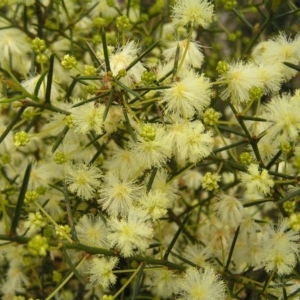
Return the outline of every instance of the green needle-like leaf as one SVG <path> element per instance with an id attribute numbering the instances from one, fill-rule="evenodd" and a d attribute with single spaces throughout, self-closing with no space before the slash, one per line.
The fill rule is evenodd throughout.
<path id="1" fill-rule="evenodd" d="M 115 89 L 113 86 L 112 89 L 111 88 L 109 99 L 104 112 L 103 117 L 103 122 L 105 121 L 109 111 L 112 101 L 114 95 Z"/>
<path id="2" fill-rule="evenodd" d="M 26 108 L 27 107 L 21 107 L 16 115 L 9 125 L 8 125 L 3 133 L 0 138 L 0 143 L 4 140 L 7 135 L 12 129 L 14 125 L 18 122 Z"/>
<path id="3" fill-rule="evenodd" d="M 64 184 L 64 189 L 63 191 L 66 204 L 66 209 L 69 223 L 71 230 L 72 238 L 75 242 L 79 243 L 79 241 L 77 237 L 76 230 L 74 224 L 71 210 L 71 206 L 69 196 L 68 190 L 65 181 Z"/>
<path id="4" fill-rule="evenodd" d="M 53 77 L 54 65 L 54 55 L 53 53 L 50 57 L 49 64 L 49 68 L 47 78 L 46 94 L 45 97 L 45 103 L 50 105 L 51 101 L 51 90 Z"/>
<path id="5" fill-rule="evenodd" d="M 22 184 L 20 190 L 16 206 L 15 211 L 15 213 L 13 217 L 10 231 L 12 235 L 16 235 L 17 233 L 17 229 L 18 225 L 21 215 L 23 205 L 27 188 L 29 182 L 31 169 L 32 165 L 33 164 L 29 163 L 25 171 L 25 172 Z"/>
<path id="6" fill-rule="evenodd" d="M 233 253 L 236 243 L 238 235 L 240 230 L 240 226 L 238 226 L 235 232 L 234 238 L 233 238 L 230 250 L 228 256 L 224 271 L 227 272 L 227 271 L 229 267 L 230 263 Z"/>
<path id="7" fill-rule="evenodd" d="M 282 63 L 289 67 L 299 72 L 300 72 L 300 66 L 287 62 L 284 62 Z"/>
<path id="8" fill-rule="evenodd" d="M 38 80 L 34 90 L 34 94 L 37 98 L 38 96 L 38 95 L 40 88 L 42 84 L 45 84 L 45 82 L 43 83 L 44 80 L 48 72 L 48 70 L 47 70 L 40 76 L 39 80 Z"/>
<path id="9" fill-rule="evenodd" d="M 64 247 L 62 247 L 62 253 L 70 269 L 81 283 L 84 284 L 85 284 L 85 282 L 81 275 L 80 275 L 78 271 L 72 262 L 68 254 L 67 253 L 66 248 Z"/>
<path id="10" fill-rule="evenodd" d="M 157 168 L 153 168 L 152 171 L 152 172 L 147 185 L 147 192 L 148 192 L 150 191 L 156 175 L 158 170 Z"/>
<path id="11" fill-rule="evenodd" d="M 137 274 L 135 284 L 133 288 L 133 293 L 131 299 L 131 300 L 135 300 L 139 290 L 140 286 L 142 282 L 143 275 L 143 271 L 146 265 L 147 264 L 143 264 Z"/>
<path id="12" fill-rule="evenodd" d="M 126 71 L 130 70 L 137 62 L 142 61 L 140 60 L 150 52 L 152 51 L 152 49 L 156 47 L 159 43 L 159 41 L 158 41 L 156 42 L 151 45 L 140 55 L 134 60 L 130 63 L 126 69 Z"/>
<path id="13" fill-rule="evenodd" d="M 106 69 L 107 72 L 111 71 L 109 59 L 108 49 L 107 46 L 105 30 L 103 29 L 102 28 L 101 36 L 102 40 L 103 52 L 105 61 Z"/>
<path id="14" fill-rule="evenodd" d="M 60 144 L 63 140 L 69 129 L 68 125 L 67 127 L 66 125 L 65 127 L 61 133 L 59 135 L 52 148 L 52 153 L 54 153 L 59 146 Z"/>
<path id="15" fill-rule="evenodd" d="M 191 213 L 187 214 L 177 231 L 172 240 L 164 255 L 163 259 L 166 260 L 168 260 L 168 257 L 179 236 L 184 227 L 188 220 L 191 214 L 189 214 Z"/>

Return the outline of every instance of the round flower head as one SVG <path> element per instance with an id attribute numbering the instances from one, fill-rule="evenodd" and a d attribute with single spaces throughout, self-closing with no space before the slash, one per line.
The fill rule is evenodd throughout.
<path id="1" fill-rule="evenodd" d="M 136 59 L 138 54 L 139 49 L 133 41 L 129 41 L 126 45 L 119 49 L 113 54 L 109 56 L 110 65 L 113 76 L 117 76 L 119 73 L 119 71 L 126 69 L 132 61 Z M 119 80 L 128 87 L 136 83 L 141 81 L 141 76 L 146 69 L 145 69 L 143 65 L 139 60 L 133 67 L 128 70 L 126 75 Z"/>
<path id="2" fill-rule="evenodd" d="M 283 62 L 288 62 L 293 64 L 298 65 L 300 58 L 299 52 L 300 40 L 300 35 L 298 35 L 293 39 L 289 37 L 284 33 L 280 33 L 279 35 L 270 40 L 261 43 L 253 50 L 252 55 L 253 59 L 258 63 L 265 63 L 269 64 L 278 65 L 280 69 L 280 72 L 285 81 L 287 81 L 294 77 L 297 73 L 297 71 L 283 64 Z"/>
<path id="3" fill-rule="evenodd" d="M 259 193 L 265 195 L 267 195 L 270 191 L 274 184 L 274 182 L 266 169 L 259 171 L 259 166 L 255 164 L 251 164 L 248 168 L 248 173 L 242 172 L 241 175 L 241 180 L 242 182 L 246 187 L 247 192 L 254 194 L 258 192 Z"/>
<path id="4" fill-rule="evenodd" d="M 233 104 L 238 104 L 248 102 L 250 98 L 249 92 L 252 87 L 262 87 L 262 83 L 259 76 L 258 67 L 253 63 L 245 63 L 240 61 L 238 62 L 229 64 L 229 70 L 225 73 L 220 76 L 220 81 L 226 82 L 227 87 L 225 87 L 221 93 L 221 96 L 223 100 L 230 98 Z"/>
<path id="5" fill-rule="evenodd" d="M 189 189 L 196 190 L 201 186 L 202 179 L 203 175 L 197 170 L 189 170 L 185 172 L 181 179 L 185 186 L 187 186 Z"/>
<path id="6" fill-rule="evenodd" d="M 164 269 L 155 270 L 147 272 L 149 275 L 151 282 L 151 286 L 153 294 L 160 297 L 165 298 L 169 298 L 173 295 L 172 294 L 177 292 L 177 277 L 174 271 L 166 268 L 162 268 Z"/>
<path id="7" fill-rule="evenodd" d="M 172 18 L 172 22 L 176 25 L 184 26 L 188 24 L 188 23 L 192 23 L 192 25 L 199 25 L 203 27 L 203 28 L 207 28 L 212 21 L 213 16 L 214 12 L 213 10 L 213 6 L 211 2 L 206 0 L 177 0 L 173 7 Z"/>
<path id="8" fill-rule="evenodd" d="M 46 187 L 51 183 L 52 179 L 56 177 L 55 175 L 55 171 L 56 165 L 52 162 L 44 162 L 40 161 L 39 163 L 35 162 L 34 162 L 31 170 L 29 183 L 28 185 L 28 189 L 30 189 L 34 190 L 41 186 L 45 186 Z"/>
<path id="9" fill-rule="evenodd" d="M 14 293 L 16 291 L 19 293 L 25 293 L 26 291 L 26 286 L 27 288 L 30 284 L 30 279 L 26 274 L 24 268 L 24 264 L 17 261 L 15 262 L 9 266 L 6 276 L 5 280 L 1 284 L 1 293 L 8 294 Z M 8 299 L 12 299 L 10 296 Z"/>
<path id="10" fill-rule="evenodd" d="M 283 81 L 283 76 L 281 72 L 281 67 L 280 69 L 279 64 L 267 64 L 262 62 L 258 65 L 257 74 L 259 78 L 259 79 L 263 85 L 263 90 L 264 94 L 273 94 L 277 93 L 280 89 Z"/>
<path id="11" fill-rule="evenodd" d="M 105 106 L 101 104 L 97 104 L 96 106 L 94 102 L 90 102 L 80 106 L 74 107 L 70 109 L 72 121 L 75 126 L 74 131 L 84 134 L 88 133 L 93 130 L 98 134 L 103 134 L 103 115 L 105 110 Z M 77 101 L 80 102 L 80 100 Z"/>
<path id="12" fill-rule="evenodd" d="M 104 257 L 100 257 L 94 256 L 90 262 L 90 267 L 89 271 L 90 275 L 90 282 L 95 286 L 100 285 L 105 289 L 109 288 L 112 285 L 116 283 L 117 277 L 112 271 L 116 266 L 120 260 L 116 257 L 110 257 L 108 258 Z"/>
<path id="13" fill-rule="evenodd" d="M 131 209 L 128 214 L 128 216 L 121 219 L 115 218 L 111 218 L 107 223 L 109 229 L 111 233 L 107 237 L 111 247 L 116 247 L 124 257 L 128 257 L 133 255 L 136 248 L 141 251 L 145 251 L 149 245 L 147 239 L 152 238 L 153 234 L 153 230 L 150 222 L 147 213 L 139 210 Z"/>
<path id="14" fill-rule="evenodd" d="M 170 114 L 175 117 L 179 117 L 190 118 L 197 114 L 202 114 L 205 108 L 210 104 L 211 86 L 209 79 L 202 74 L 200 75 L 191 70 L 186 73 L 184 78 L 179 81 L 172 84 L 171 88 L 167 89 L 162 92 L 163 96 L 160 102 L 166 105 L 165 113 Z"/>
<path id="15" fill-rule="evenodd" d="M 140 199 L 139 204 L 141 209 L 147 211 L 153 220 L 156 220 L 162 217 L 167 213 L 167 209 L 170 207 L 171 203 L 169 199 L 167 198 L 167 194 L 162 192 L 158 190 L 152 190 L 146 195 L 145 195 Z"/>
<path id="16" fill-rule="evenodd" d="M 205 129 L 203 124 L 199 121 L 195 121 L 193 122 L 182 122 L 171 125 L 170 129 L 168 131 L 167 141 L 171 146 L 174 154 L 179 163 L 183 164 L 187 162 L 196 163 L 202 159 L 206 157 L 212 152 L 213 144 L 212 131 L 203 132 Z"/>
<path id="17" fill-rule="evenodd" d="M 182 255 L 187 258 L 198 266 L 204 268 L 211 266 L 209 261 L 212 261 L 213 255 L 211 249 L 208 249 L 208 247 L 205 247 L 200 244 L 195 244 L 193 245 L 189 245 L 185 248 L 183 253 Z"/>
<path id="18" fill-rule="evenodd" d="M 137 138 L 137 143 L 130 142 L 128 146 L 136 158 L 136 163 L 142 168 L 147 169 L 152 167 L 161 167 L 170 158 L 171 154 L 171 146 L 165 142 L 166 135 L 165 131 L 163 127 L 155 124 L 146 125 L 141 129 Z M 151 132 L 152 135 L 149 139 L 147 136 L 147 131 Z"/>
<path id="19" fill-rule="evenodd" d="M 85 163 L 81 163 L 75 165 L 69 164 L 66 169 L 66 181 L 69 185 L 68 187 L 71 192 L 77 194 L 77 196 L 85 200 L 90 199 L 94 196 L 95 190 L 99 187 L 100 183 L 99 179 L 102 177 L 101 172 L 98 168 L 92 165 L 88 167 Z"/>
<path id="20" fill-rule="evenodd" d="M 116 173 L 112 172 L 107 172 L 104 178 L 104 183 L 101 188 L 100 193 L 100 198 L 98 201 L 107 212 L 110 216 L 127 215 L 129 210 L 132 208 L 132 202 L 138 199 L 142 196 L 142 188 L 136 185 L 133 181 L 120 179 Z"/>
<path id="21" fill-rule="evenodd" d="M 179 191 L 178 190 L 178 185 L 177 181 L 170 181 L 171 176 L 166 169 L 161 168 L 157 171 L 156 175 L 152 184 L 151 190 L 154 191 L 158 191 L 166 195 L 166 196 L 170 201 L 172 203 L 176 200 L 177 200 L 179 196 L 178 195 Z M 147 185 L 150 179 L 151 175 L 150 172 L 149 174 L 145 176 L 144 184 Z"/>
<path id="22" fill-rule="evenodd" d="M 263 244 L 262 249 L 262 260 L 264 264 L 267 271 L 270 272 L 274 270 L 274 268 L 279 275 L 287 275 L 291 273 L 297 262 L 296 258 L 299 254 L 299 248 L 297 243 L 299 239 L 299 234 L 295 231 L 291 230 L 287 231 L 288 227 L 287 223 L 287 219 L 283 219 L 280 223 L 276 229 L 271 225 L 268 226 L 266 232 L 266 239 Z"/>
<path id="23" fill-rule="evenodd" d="M 79 240 L 82 244 L 93 246 L 101 247 L 104 248 L 108 247 L 107 238 L 108 230 L 106 226 L 102 220 L 100 216 L 95 216 L 90 214 L 86 214 L 80 218 L 76 225 L 76 230 L 77 236 Z"/>
<path id="24" fill-rule="evenodd" d="M 136 162 L 135 156 L 130 150 L 120 148 L 117 146 L 112 149 L 111 153 L 109 153 L 109 158 L 107 158 L 104 162 L 103 167 L 109 171 L 112 171 L 118 174 L 120 180 L 126 180 L 130 179 L 138 174 L 139 174 L 139 169 L 140 167 Z"/>
<path id="25" fill-rule="evenodd" d="M 293 142 L 298 137 L 300 130 L 300 113 L 299 115 L 300 107 L 300 101 L 291 99 L 291 96 L 287 94 L 283 94 L 282 96 L 278 96 L 274 98 L 265 106 L 262 117 L 273 124 L 267 129 L 267 135 L 272 139 L 278 139 L 281 141 L 288 141 Z"/>
<path id="26" fill-rule="evenodd" d="M 239 225 L 241 221 L 245 214 L 245 209 L 241 203 L 240 201 L 239 201 L 234 197 L 223 194 L 219 196 L 219 200 L 214 206 L 216 213 L 222 223 L 227 224 L 235 228 Z"/>
<path id="27" fill-rule="evenodd" d="M 220 280 L 220 279 L 211 268 L 204 269 L 204 271 L 197 270 L 196 268 L 188 268 L 183 279 L 180 283 L 180 285 L 182 292 L 183 299 L 188 300 L 209 300 L 213 299 L 216 300 L 225 300 L 226 298 L 225 290 L 225 286 L 224 282 Z"/>

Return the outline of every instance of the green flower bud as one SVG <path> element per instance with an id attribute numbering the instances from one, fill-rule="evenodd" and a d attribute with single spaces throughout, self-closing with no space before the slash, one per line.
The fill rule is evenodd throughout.
<path id="1" fill-rule="evenodd" d="M 54 270 L 52 273 L 52 280 L 57 283 L 61 281 L 62 278 L 62 274 L 59 272 Z"/>
<path id="2" fill-rule="evenodd" d="M 252 89 L 249 90 L 249 94 L 250 100 L 259 101 L 263 95 L 263 91 L 262 88 L 258 87 L 254 87 L 256 86 L 250 88 Z"/>
<path id="3" fill-rule="evenodd" d="M 140 136 L 144 138 L 144 140 L 148 142 L 148 141 L 152 141 L 155 140 L 156 135 L 156 131 L 155 128 L 150 125 L 145 125 L 143 128 L 142 133 L 141 131 Z"/>
<path id="4" fill-rule="evenodd" d="M 287 155 L 292 149 L 292 148 L 289 142 L 285 141 L 286 142 L 281 142 L 280 145 L 280 147 L 279 147 L 282 152 L 283 155 Z"/>
<path id="5" fill-rule="evenodd" d="M 300 213 L 294 213 L 290 215 L 288 222 L 289 227 L 293 229 L 295 231 L 299 231 L 300 229 Z"/>
<path id="6" fill-rule="evenodd" d="M 67 235 L 68 237 L 70 234 L 71 230 L 69 226 L 70 225 L 61 225 L 57 226 L 55 230 L 56 230 L 56 234 L 59 239 L 65 239 Z"/>
<path id="7" fill-rule="evenodd" d="M 300 172 L 300 156 L 295 156 L 294 159 L 293 163 L 293 167 L 298 171 L 296 172 Z"/>
<path id="8" fill-rule="evenodd" d="M 117 29 L 120 31 L 126 31 L 130 30 L 131 26 L 131 23 L 129 18 L 125 15 L 117 17 L 116 22 Z"/>
<path id="9" fill-rule="evenodd" d="M 203 189 L 205 189 L 209 191 L 217 190 L 219 187 L 218 183 L 221 179 L 221 177 L 219 174 L 215 173 L 208 172 L 203 176 L 202 181 L 202 185 Z"/>
<path id="10" fill-rule="evenodd" d="M 34 39 L 31 43 L 31 47 L 34 52 L 39 53 L 43 52 L 45 50 L 46 46 L 45 41 L 37 37 L 37 38 Z"/>
<path id="11" fill-rule="evenodd" d="M 64 123 L 70 128 L 74 128 L 75 126 L 73 122 L 73 120 L 72 115 L 69 115 L 64 118 Z"/>
<path id="12" fill-rule="evenodd" d="M 296 207 L 296 202 L 292 200 L 288 201 L 285 201 L 283 204 L 283 208 L 285 212 L 289 214 L 293 213 Z"/>
<path id="13" fill-rule="evenodd" d="M 108 6 L 110 7 L 114 7 L 115 5 L 115 1 L 113 0 L 106 0 Z"/>
<path id="14" fill-rule="evenodd" d="M 48 58 L 45 54 L 41 53 L 42 54 L 38 54 L 36 57 L 36 62 L 40 64 L 46 64 L 44 63 L 48 62 L 49 59 Z"/>
<path id="15" fill-rule="evenodd" d="M 40 235 L 36 235 L 27 243 L 28 251 L 34 256 L 46 256 L 47 252 L 49 248 L 49 244 L 48 243 L 47 238 Z"/>
<path id="16" fill-rule="evenodd" d="M 68 161 L 67 160 L 67 159 L 65 155 L 62 151 L 57 151 L 59 152 L 56 152 L 53 158 L 53 159 L 56 163 L 57 164 L 62 164 Z"/>
<path id="17" fill-rule="evenodd" d="M 24 266 L 28 267 L 32 266 L 33 262 L 33 261 L 32 257 L 28 256 L 23 256 L 22 262 Z"/>
<path id="18" fill-rule="evenodd" d="M 151 71 L 147 72 L 149 71 L 144 71 L 141 77 L 142 82 L 146 85 L 151 85 L 156 79 L 156 78 L 155 74 Z"/>
<path id="19" fill-rule="evenodd" d="M 203 115 L 203 120 L 206 125 L 208 125 L 212 126 L 217 124 L 220 117 L 221 117 L 221 113 L 216 111 L 212 108 L 210 108 L 206 110 Z"/>
<path id="20" fill-rule="evenodd" d="M 114 300 L 114 297 L 111 295 L 104 295 L 101 300 Z"/>
<path id="21" fill-rule="evenodd" d="M 26 120 L 28 122 L 32 121 L 35 116 L 35 112 L 34 109 L 27 108 L 29 109 L 26 109 L 22 116 L 22 119 Z"/>
<path id="22" fill-rule="evenodd" d="M 237 7 L 237 1 L 235 0 L 222 0 L 222 1 L 224 4 L 224 8 L 227 10 L 231 10 Z"/>
<path id="23" fill-rule="evenodd" d="M 40 195 L 45 195 L 47 190 L 48 189 L 44 186 L 39 186 L 36 190 L 36 192 Z"/>
<path id="24" fill-rule="evenodd" d="M 27 204 L 33 203 L 38 199 L 39 195 L 39 193 L 35 191 L 31 190 L 27 191 L 26 190 L 24 202 Z"/>
<path id="25" fill-rule="evenodd" d="M 228 63 L 224 61 L 219 61 L 217 65 L 216 71 L 217 69 L 217 71 L 220 75 L 225 73 L 229 71 L 230 68 Z"/>
<path id="26" fill-rule="evenodd" d="M 228 36 L 228 40 L 232 42 L 236 41 L 237 37 L 238 36 L 234 33 L 229 33 Z"/>
<path id="27" fill-rule="evenodd" d="M 17 132 L 14 137 L 14 143 L 16 147 L 24 146 L 28 144 L 30 141 L 30 139 L 28 133 L 24 131 L 19 131 L 21 132 Z"/>
<path id="28" fill-rule="evenodd" d="M 92 76 L 96 75 L 97 71 L 97 70 L 94 66 L 90 65 L 85 65 L 84 74 L 88 76 Z"/>
<path id="29" fill-rule="evenodd" d="M 77 66 L 77 61 L 75 57 L 73 56 L 71 56 L 67 54 L 66 56 L 65 54 L 63 61 L 62 59 L 61 65 L 67 70 L 71 70 Z"/>
<path id="30" fill-rule="evenodd" d="M 104 26 L 106 22 L 104 18 L 99 17 L 95 17 L 97 18 L 93 19 L 93 23 L 96 27 L 100 28 Z"/>
<path id="31" fill-rule="evenodd" d="M 97 87 L 91 84 L 90 84 L 86 86 L 85 85 L 85 90 L 88 94 L 93 95 L 94 95 L 97 89 Z"/>
<path id="32" fill-rule="evenodd" d="M 242 164 L 249 165 L 252 163 L 253 163 L 254 159 L 253 155 L 251 153 L 247 152 L 242 152 L 240 155 L 240 160 Z"/>
<path id="33" fill-rule="evenodd" d="M 119 70 L 117 77 L 118 79 L 126 76 L 127 75 L 127 71 L 124 69 L 120 69 L 122 70 Z"/>
<path id="34" fill-rule="evenodd" d="M 102 43 L 102 39 L 100 35 L 95 34 L 92 39 L 93 43 L 93 44 L 98 45 Z"/>

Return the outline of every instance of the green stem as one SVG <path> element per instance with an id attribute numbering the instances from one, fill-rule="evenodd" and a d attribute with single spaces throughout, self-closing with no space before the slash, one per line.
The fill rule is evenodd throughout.
<path id="1" fill-rule="evenodd" d="M 63 288 L 66 283 L 71 279 L 74 274 L 75 273 L 71 272 L 70 273 L 55 289 L 45 300 L 49 300 L 56 295 L 59 290 Z M 85 255 L 81 260 L 76 267 L 77 270 L 81 265 L 82 265 L 85 260 Z"/>
<path id="2" fill-rule="evenodd" d="M 263 33 L 265 28 L 266 28 L 269 23 L 271 23 L 273 15 L 270 14 L 263 24 L 264 25 L 260 26 L 257 32 L 249 44 L 249 45 L 243 55 L 244 56 L 248 55 L 256 42 L 261 34 Z"/>
<path id="3" fill-rule="evenodd" d="M 58 225 L 54 220 L 44 209 L 38 202 L 35 202 L 35 204 L 43 213 L 54 226 L 56 229 L 58 226 Z M 65 238 L 71 243 L 73 243 L 72 239 L 66 234 L 65 233 Z"/>
<path id="4" fill-rule="evenodd" d="M 62 246 L 67 249 L 71 249 L 79 251 L 84 251 L 91 254 L 101 254 L 107 256 L 118 256 L 118 252 L 115 250 L 111 250 L 85 245 L 78 243 L 77 244 L 64 242 L 65 241 L 47 241 L 51 247 L 61 248 Z M 164 266 L 168 268 L 182 271 L 186 269 L 186 267 L 172 262 L 158 259 L 150 258 L 151 257 L 142 256 L 136 255 L 138 256 L 132 256 L 127 259 L 134 261 L 142 262 L 149 265 L 154 266 Z M 20 244 L 27 244 L 31 238 L 23 236 L 15 235 L 6 235 L 0 234 L 0 240 L 8 241 Z"/>
<path id="5" fill-rule="evenodd" d="M 1 210 L 3 214 L 3 219 L 5 226 L 5 232 L 8 232 L 9 230 L 9 224 L 8 217 L 5 204 L 5 200 L 4 199 L 1 190 L 0 193 L 0 200 Z"/>
<path id="6" fill-rule="evenodd" d="M 130 277 L 127 281 L 122 287 L 113 297 L 115 300 L 117 296 L 122 293 L 125 288 L 126 288 L 135 277 L 141 268 L 144 264 L 142 261 L 139 266 L 135 271 Z"/>
<path id="7" fill-rule="evenodd" d="M 159 233 L 160 247 L 160 258 L 163 259 L 163 248 L 162 239 L 163 241 L 162 237 L 162 233 L 161 226 L 159 218 L 157 221 Z"/>
<path id="8" fill-rule="evenodd" d="M 229 104 L 229 105 L 234 114 L 236 118 L 236 119 L 242 128 L 249 141 L 249 142 L 251 145 L 257 160 L 259 162 L 260 166 L 264 167 L 264 163 L 262 161 L 258 148 L 256 141 L 254 141 L 243 121 L 240 117 L 237 111 L 234 106 L 230 103 Z"/>
<path id="9" fill-rule="evenodd" d="M 253 99 L 250 101 L 249 102 L 245 108 L 241 113 L 241 115 L 244 115 L 251 107 L 254 101 L 254 99 Z"/>
<path id="10" fill-rule="evenodd" d="M 187 40 L 185 47 L 185 49 L 179 65 L 177 69 L 177 73 L 176 71 L 177 75 L 180 70 L 183 64 L 188 50 L 192 36 L 193 28 L 193 27 L 191 24 Z"/>
<path id="11" fill-rule="evenodd" d="M 228 146 L 222 134 L 219 130 L 217 126 L 216 125 L 215 123 L 214 126 L 214 127 L 218 134 L 222 140 L 225 146 Z M 229 155 L 234 159 L 232 160 L 237 161 L 237 159 L 235 155 L 228 149 L 228 150 Z"/>
<path id="12" fill-rule="evenodd" d="M 263 288 L 262 293 L 262 294 L 266 291 L 267 291 L 268 288 L 270 284 L 275 273 L 275 269 L 276 271 L 275 267 L 272 271 L 272 272 L 268 278 L 268 281 L 267 279 L 266 283 Z"/>

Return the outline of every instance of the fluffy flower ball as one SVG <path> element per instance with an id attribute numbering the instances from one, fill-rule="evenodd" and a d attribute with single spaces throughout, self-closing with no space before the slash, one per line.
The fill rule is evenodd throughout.
<path id="1" fill-rule="evenodd" d="M 207 28 L 212 21 L 213 16 L 214 12 L 213 10 L 213 6 L 211 2 L 206 0 L 177 0 L 173 8 L 172 17 L 173 24 L 183 26 L 191 22 L 194 25 L 198 24 L 205 28 Z"/>
<path id="2" fill-rule="evenodd" d="M 208 268 L 203 271 L 198 270 L 195 268 L 188 268 L 186 272 L 185 276 L 181 282 L 180 285 L 182 292 L 183 299 L 190 300 L 210 300 L 212 299 L 217 300 L 221 300 L 226 299 L 225 289 L 225 285 L 215 273 L 212 269 Z"/>
<path id="3" fill-rule="evenodd" d="M 248 168 L 248 173 L 242 173 L 241 176 L 241 180 L 244 185 L 245 185 L 247 192 L 254 194 L 257 192 L 264 195 L 270 194 L 269 193 L 274 184 L 274 182 L 271 177 L 268 173 L 268 171 L 264 169 L 260 171 L 259 172 L 258 165 L 254 164 L 250 164 Z"/>
<path id="4" fill-rule="evenodd" d="M 211 91 L 210 92 L 211 85 L 208 79 L 202 74 L 200 75 L 191 70 L 187 73 L 185 77 L 179 81 L 174 83 L 172 87 L 169 89 L 164 90 L 162 99 L 160 102 L 166 105 L 165 113 L 168 114 L 174 115 L 174 117 L 180 117 L 189 118 L 193 117 L 197 113 L 202 114 L 204 110 L 210 103 L 210 99 Z"/>

